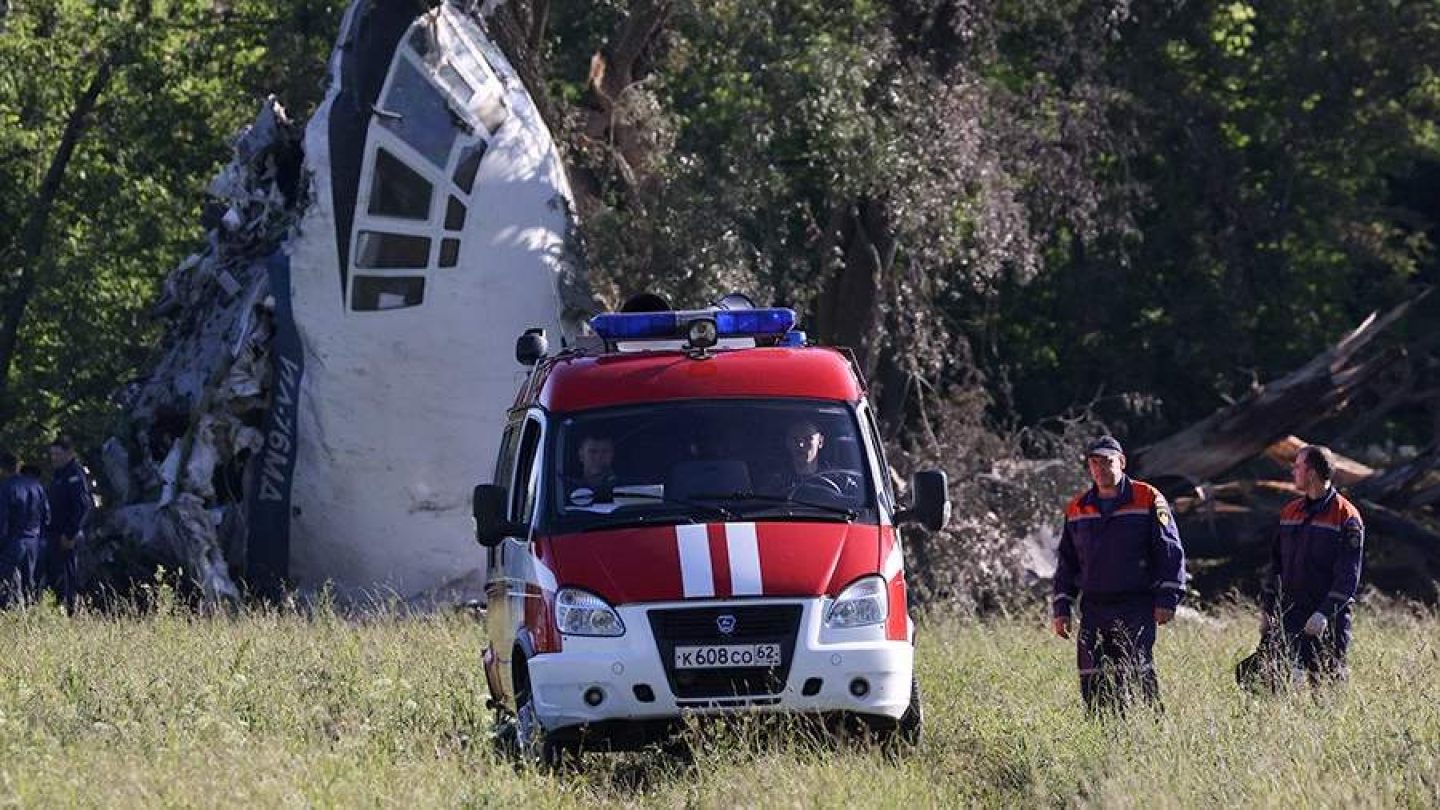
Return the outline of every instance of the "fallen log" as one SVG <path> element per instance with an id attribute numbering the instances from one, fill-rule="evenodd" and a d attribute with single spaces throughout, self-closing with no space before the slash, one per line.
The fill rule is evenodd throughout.
<path id="1" fill-rule="evenodd" d="M 1336 485 L 1342 487 L 1350 487 L 1377 474 L 1375 469 L 1353 459 L 1332 451 L 1333 459 L 1333 479 Z M 1265 457 L 1283 467 L 1289 467 L 1293 462 L 1300 449 L 1311 443 L 1290 434 L 1267 447 L 1264 452 Z"/>
<path id="2" fill-rule="evenodd" d="M 1256 456 L 1281 437 L 1297 433 L 1343 408 L 1369 381 L 1403 356 L 1403 352 L 1393 347 L 1372 347 L 1373 342 L 1427 294 L 1429 290 L 1381 315 L 1373 313 L 1344 338 L 1299 369 L 1267 385 L 1261 386 L 1240 400 L 1172 436 L 1139 449 L 1129 458 L 1130 469 L 1140 477 L 1150 479 L 1183 479 L 1193 485 L 1212 480 Z"/>

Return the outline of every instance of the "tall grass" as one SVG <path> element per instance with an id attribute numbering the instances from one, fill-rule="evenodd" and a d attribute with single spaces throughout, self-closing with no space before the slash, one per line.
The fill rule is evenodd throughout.
<path id="1" fill-rule="evenodd" d="M 478 657 L 484 627 L 466 615 L 341 617 L 332 612 L 257 611 L 230 617 L 198 617 L 178 608 L 162 593 L 153 611 L 66 617 L 50 606 L 0 614 L 0 801 L 30 805 L 129 806 L 436 806 L 749 805 L 790 807 L 988 805 L 1213 806 L 1221 805 L 1436 806 L 1440 797 L 1440 621 L 1397 610 L 1378 615 L 1360 612 L 1348 687 L 1261 698 L 1235 689 L 1230 668 L 1255 643 L 1253 621 L 1241 613 L 1163 628 L 1157 650 L 1166 710 L 1107 721 L 1087 720 L 1079 705 L 1071 644 L 1048 637 L 1040 622 L 931 620 L 922 625 L 920 668 L 927 702 L 927 739 L 921 747 L 892 759 L 879 750 L 739 727 L 698 733 L 689 760 L 654 752 L 588 757 L 582 770 L 551 775 L 516 768 L 493 753 Z"/>

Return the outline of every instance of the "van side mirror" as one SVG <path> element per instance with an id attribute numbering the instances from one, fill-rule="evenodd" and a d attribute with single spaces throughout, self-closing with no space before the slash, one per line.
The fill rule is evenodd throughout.
<path id="1" fill-rule="evenodd" d="M 506 519 L 507 492 L 504 487 L 491 484 L 480 484 L 473 489 L 472 504 L 477 543 L 489 547 L 496 547 L 505 537 L 519 535 L 518 524 Z"/>
<path id="2" fill-rule="evenodd" d="M 900 510 L 895 516 L 895 523 L 918 523 L 931 531 L 939 531 L 945 527 L 949 520 L 951 508 L 948 495 L 948 478 L 945 472 L 936 470 L 916 472 L 912 479 L 912 505 L 907 509 Z"/>
<path id="3" fill-rule="evenodd" d="M 515 353 L 517 362 L 528 367 L 532 367 L 548 353 L 548 341 L 543 328 L 530 328 L 517 339 Z"/>

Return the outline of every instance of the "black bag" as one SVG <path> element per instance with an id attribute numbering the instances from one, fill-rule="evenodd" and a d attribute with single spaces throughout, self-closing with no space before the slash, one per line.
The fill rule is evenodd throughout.
<path id="1" fill-rule="evenodd" d="M 1243 688 L 1277 691 L 1285 689 L 1292 679 L 1293 664 L 1286 648 L 1283 635 L 1276 627 L 1262 633 L 1255 651 L 1240 661 L 1235 668 L 1236 683 Z"/>

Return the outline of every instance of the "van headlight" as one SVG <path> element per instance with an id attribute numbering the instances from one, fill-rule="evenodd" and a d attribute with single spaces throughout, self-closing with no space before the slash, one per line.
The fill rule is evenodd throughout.
<path id="1" fill-rule="evenodd" d="M 870 575 L 857 580 L 845 588 L 828 609 L 824 624 L 831 629 L 851 628 L 881 623 L 888 619 L 888 596 L 884 580 L 879 575 Z"/>
<path id="2" fill-rule="evenodd" d="M 622 636 L 625 631 L 624 625 L 616 611 L 600 597 L 580 589 L 562 588 L 556 594 L 556 619 L 558 628 L 563 634 L 586 636 Z"/>

